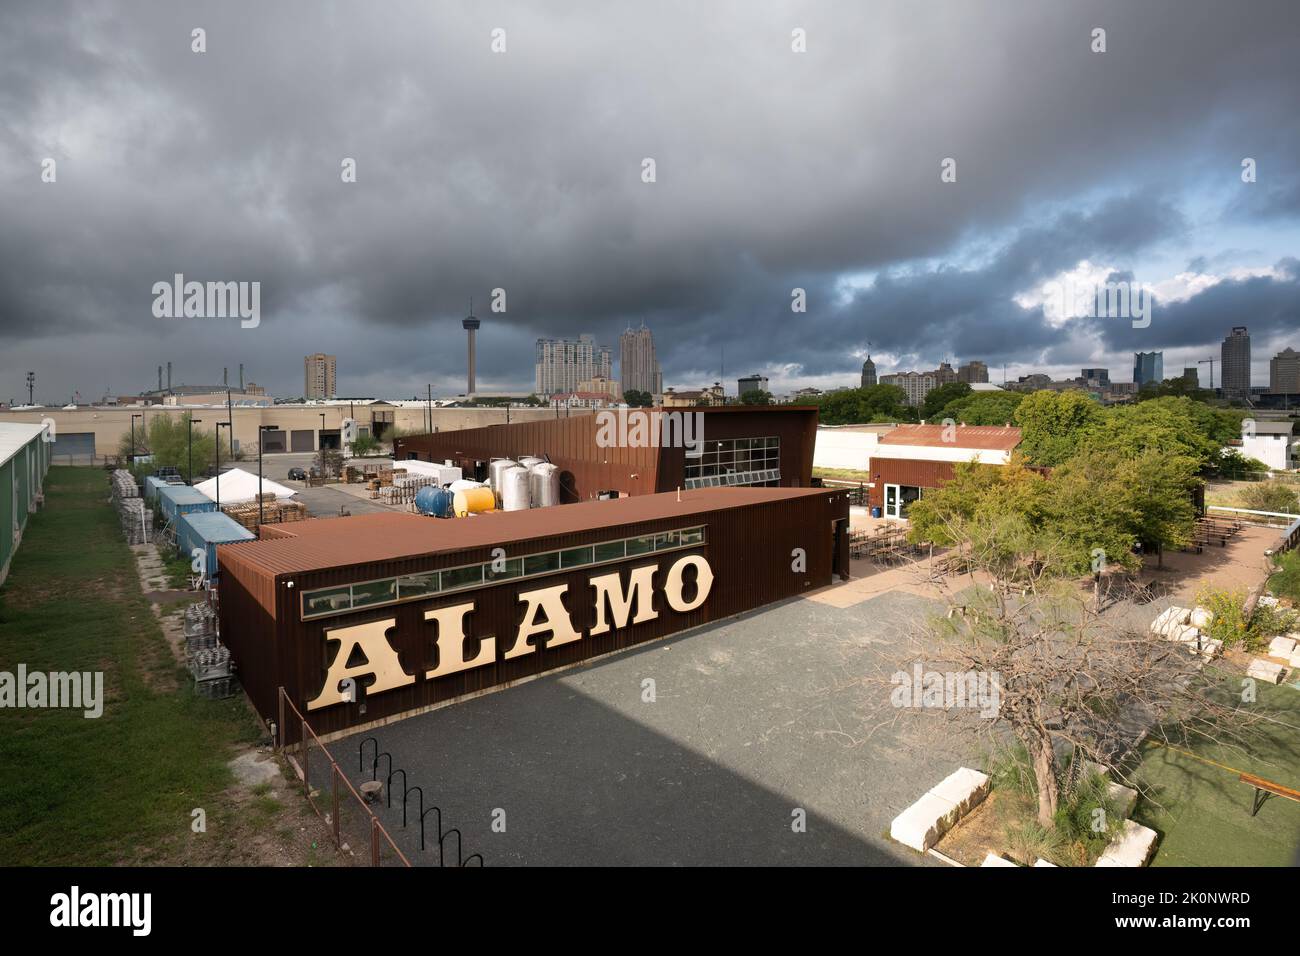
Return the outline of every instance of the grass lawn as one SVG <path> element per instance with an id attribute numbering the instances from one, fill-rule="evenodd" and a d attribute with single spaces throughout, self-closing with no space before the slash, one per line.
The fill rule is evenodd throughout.
<path id="1" fill-rule="evenodd" d="M 211 830 L 220 792 L 232 782 L 227 765 L 234 744 L 254 740 L 259 730 L 239 697 L 217 702 L 196 698 L 189 675 L 178 666 L 140 589 L 132 557 L 107 498 L 105 471 L 57 466 L 49 471 L 44 509 L 32 517 L 0 596 L 0 670 L 15 672 L 21 662 L 31 671 L 103 671 L 105 711 L 99 719 L 85 719 L 80 711 L 5 708 L 0 715 L 0 865 L 141 863 L 155 859 L 160 845 L 184 840 L 189 835 L 192 809 L 205 808 Z"/>
<path id="2" fill-rule="evenodd" d="M 1295 866 L 1300 849 L 1300 803 L 1271 795 L 1255 818 L 1250 815 L 1254 789 L 1238 780 L 1237 770 L 1247 772 L 1294 789 L 1300 787 L 1300 687 L 1284 685 L 1259 687 L 1259 705 L 1283 724 L 1268 724 L 1259 740 L 1252 741 L 1251 752 L 1244 754 L 1231 748 L 1203 743 L 1190 749 L 1198 756 L 1235 769 L 1226 770 L 1163 747 L 1148 745 L 1138 772 L 1139 779 L 1154 788 L 1154 797 L 1163 807 L 1157 807 L 1144 798 L 1133 815 L 1134 819 L 1162 834 L 1152 866 Z"/>

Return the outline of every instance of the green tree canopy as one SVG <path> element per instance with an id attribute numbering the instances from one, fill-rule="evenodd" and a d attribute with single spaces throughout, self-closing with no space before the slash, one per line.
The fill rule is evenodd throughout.
<path id="1" fill-rule="evenodd" d="M 933 389 L 928 392 L 922 404 L 920 415 L 922 419 L 929 421 L 937 416 L 950 403 L 961 399 L 971 394 L 971 388 L 969 384 L 964 382 L 948 382 Z"/>
<path id="2" fill-rule="evenodd" d="M 1043 390 L 1031 393 L 1017 405 L 1014 421 L 1022 430 L 1021 450 L 1031 464 L 1054 466 L 1066 461 L 1078 451 L 1082 440 L 1103 417 L 1101 407 L 1084 393 L 1076 390 L 1057 392 Z"/>
<path id="3" fill-rule="evenodd" d="M 744 405 L 773 405 L 773 396 L 765 390 L 754 389 L 746 391 L 739 396 L 739 404 Z"/>
<path id="4" fill-rule="evenodd" d="M 934 417 L 938 420 L 949 419 L 969 425 L 988 426 L 1003 426 L 1013 421 L 1015 411 L 1024 397 L 1024 393 L 1009 391 L 994 391 L 990 392 L 974 392 L 950 402 Z"/>
<path id="5" fill-rule="evenodd" d="M 846 389 L 819 396 L 811 402 L 819 407 L 819 420 L 824 424 L 836 425 L 868 423 L 874 421 L 916 421 L 916 411 L 906 404 L 906 394 L 901 388 L 891 385 L 878 384 L 866 388 Z"/>

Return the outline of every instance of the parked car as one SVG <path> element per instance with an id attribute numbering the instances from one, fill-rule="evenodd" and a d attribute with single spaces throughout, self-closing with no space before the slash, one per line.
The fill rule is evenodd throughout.
<path id="1" fill-rule="evenodd" d="M 306 480 L 307 475 L 304 469 L 300 467 L 293 467 L 288 470 L 287 478 L 290 480 Z"/>

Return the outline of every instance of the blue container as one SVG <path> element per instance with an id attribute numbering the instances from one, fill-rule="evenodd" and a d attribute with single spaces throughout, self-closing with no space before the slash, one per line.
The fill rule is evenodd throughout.
<path id="1" fill-rule="evenodd" d="M 882 517 L 882 508 L 879 506 L 873 506 L 870 512 L 872 518 L 878 519 Z"/>
<path id="2" fill-rule="evenodd" d="M 214 501 L 192 487 L 184 485 L 165 485 L 159 487 L 157 493 L 160 508 L 166 518 L 174 524 L 181 515 L 194 512 L 212 512 L 217 510 Z"/>
<path id="3" fill-rule="evenodd" d="M 452 512 L 452 494 L 444 489 L 432 486 L 428 486 L 418 490 L 415 499 L 416 508 L 420 513 L 431 516 L 443 518 L 450 517 Z"/>
<path id="4" fill-rule="evenodd" d="M 181 515 L 176 524 L 178 552 L 184 557 L 192 559 L 195 547 L 205 551 L 205 577 L 211 579 L 218 572 L 217 545 L 256 540 L 254 534 L 221 512 L 189 512 Z"/>
<path id="5" fill-rule="evenodd" d="M 144 481 L 144 497 L 146 501 L 153 501 L 157 498 L 158 488 L 168 486 L 168 480 L 154 476 L 147 476 Z"/>

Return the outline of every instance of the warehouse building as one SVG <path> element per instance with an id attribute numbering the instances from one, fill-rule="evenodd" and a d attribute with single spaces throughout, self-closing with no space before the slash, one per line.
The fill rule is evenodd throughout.
<path id="1" fill-rule="evenodd" d="M 880 433 L 863 433 L 867 441 L 864 466 L 870 477 L 867 487 L 867 503 L 871 508 L 880 508 L 884 518 L 906 518 L 908 506 L 923 495 L 926 489 L 935 489 L 954 477 L 956 463 L 967 462 L 997 466 L 1007 464 L 1021 439 L 1021 429 L 1012 426 L 922 425 L 904 424 Z"/>
<path id="2" fill-rule="evenodd" d="M 680 409 L 617 409 L 568 418 L 524 422 L 397 438 L 394 444 L 394 460 L 448 461 L 468 476 L 484 479 L 492 459 L 534 456 L 548 460 L 559 468 L 561 500 L 566 503 L 586 500 L 614 490 L 621 495 L 641 495 L 685 489 L 728 486 L 810 487 L 818 410 L 812 406 L 722 407 Z"/>
<path id="3" fill-rule="evenodd" d="M 51 443 L 47 425 L 40 424 L 0 423 L 0 584 L 5 580 L 30 515 L 43 501 L 44 480 L 49 468 Z"/>
<path id="4" fill-rule="evenodd" d="M 279 687 L 323 736 L 419 712 L 456 698 L 726 618 L 830 584 L 834 575 L 848 575 L 848 496 L 844 491 L 754 487 L 700 489 L 446 520 L 393 513 L 311 521 L 262 530 L 260 541 L 219 546 L 221 638 L 237 662 L 240 680 L 263 719 L 279 722 Z"/>

